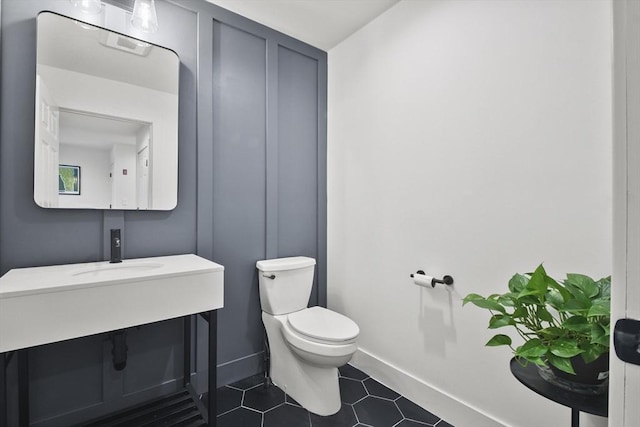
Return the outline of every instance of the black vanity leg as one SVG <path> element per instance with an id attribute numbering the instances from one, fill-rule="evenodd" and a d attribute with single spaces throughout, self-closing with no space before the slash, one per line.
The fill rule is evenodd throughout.
<path id="1" fill-rule="evenodd" d="M 17 361 L 18 365 L 18 379 L 19 419 L 19 425 L 27 427 L 30 423 L 29 416 L 29 381 L 28 366 L 29 362 L 28 357 L 28 349 L 23 349 L 18 351 L 18 357 Z"/>
<path id="2" fill-rule="evenodd" d="M 7 400 L 6 377 L 6 372 L 7 368 L 6 363 L 6 353 L 0 353 L 0 427 L 8 427 Z"/>
<path id="3" fill-rule="evenodd" d="M 216 400 L 217 382 L 217 311 L 213 310 L 209 312 L 209 320 L 208 359 L 209 371 L 208 378 L 208 407 L 209 427 L 215 427 L 217 424 L 217 404 Z"/>
<path id="4" fill-rule="evenodd" d="M 579 427 L 580 421 L 580 412 L 578 409 L 572 408 L 571 422 L 571 426 L 574 427 Z"/>
<path id="5" fill-rule="evenodd" d="M 183 331 L 184 337 L 183 341 L 184 345 L 183 353 L 184 357 L 183 364 L 183 386 L 187 387 L 186 386 L 190 384 L 191 370 L 191 315 L 183 317 Z"/>

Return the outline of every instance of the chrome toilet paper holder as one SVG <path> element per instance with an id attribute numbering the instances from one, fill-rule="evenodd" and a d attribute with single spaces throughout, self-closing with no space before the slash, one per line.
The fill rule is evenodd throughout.
<path id="1" fill-rule="evenodd" d="M 452 276 L 448 275 L 444 275 L 442 279 L 432 278 L 431 285 L 434 288 L 436 284 L 443 284 L 449 286 L 453 284 L 454 280 Z M 413 279 L 416 274 L 421 275 L 426 275 L 426 274 L 423 270 L 419 270 L 414 274 L 410 274 L 411 279 L 412 277 Z"/>

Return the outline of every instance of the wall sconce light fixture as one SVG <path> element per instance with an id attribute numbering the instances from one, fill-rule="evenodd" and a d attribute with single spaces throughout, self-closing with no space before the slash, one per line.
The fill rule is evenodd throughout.
<path id="1" fill-rule="evenodd" d="M 155 33 L 158 29 L 158 23 L 154 0 L 135 0 L 131 22 L 132 27 L 144 32 L 151 33 Z"/>
<path id="2" fill-rule="evenodd" d="M 102 4 L 100 0 L 70 0 L 70 2 L 74 7 L 79 8 L 82 12 L 87 14 L 96 15 L 100 14 L 102 8 Z"/>

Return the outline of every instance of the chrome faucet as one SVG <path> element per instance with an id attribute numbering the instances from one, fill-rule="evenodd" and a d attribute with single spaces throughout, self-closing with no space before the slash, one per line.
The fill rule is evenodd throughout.
<path id="1" fill-rule="evenodd" d="M 120 229 L 110 229 L 111 237 L 111 250 L 110 263 L 118 263 L 122 262 L 121 247 L 121 233 Z"/>

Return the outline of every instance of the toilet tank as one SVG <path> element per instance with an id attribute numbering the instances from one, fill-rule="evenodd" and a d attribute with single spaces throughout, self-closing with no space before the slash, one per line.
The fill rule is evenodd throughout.
<path id="1" fill-rule="evenodd" d="M 259 288 L 262 311 L 275 315 L 282 315 L 301 310 L 307 307 L 313 285 L 314 269 L 316 262 L 313 258 L 299 256 L 258 261 L 256 265 L 259 276 Z"/>

